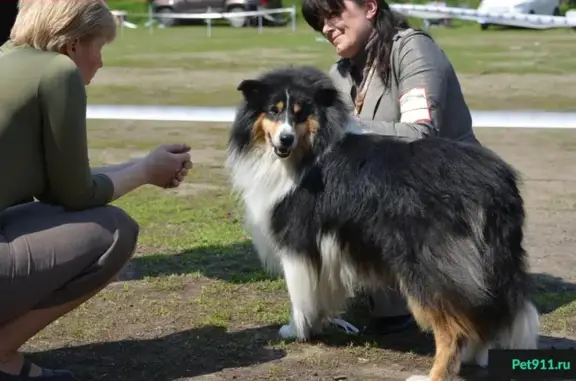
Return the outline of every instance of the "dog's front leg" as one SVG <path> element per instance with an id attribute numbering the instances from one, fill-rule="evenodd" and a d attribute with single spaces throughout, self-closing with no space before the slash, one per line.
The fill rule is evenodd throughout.
<path id="1" fill-rule="evenodd" d="M 279 333 L 282 338 L 295 338 L 299 340 L 310 340 L 312 333 L 317 333 L 321 330 L 322 322 L 321 310 L 320 309 L 321 304 L 318 299 L 318 272 L 313 263 L 297 253 L 282 253 L 282 264 L 285 278 L 291 303 L 291 319 L 290 324 L 282 326 Z"/>
<path id="2" fill-rule="evenodd" d="M 245 221 L 245 228 L 249 233 L 251 237 L 253 245 L 266 272 L 270 274 L 277 275 L 282 273 L 280 260 L 268 238 L 259 224 L 251 222 L 248 212 Z"/>

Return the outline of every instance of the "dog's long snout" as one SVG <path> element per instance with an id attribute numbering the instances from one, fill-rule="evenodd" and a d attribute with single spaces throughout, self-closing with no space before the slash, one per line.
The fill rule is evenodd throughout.
<path id="1" fill-rule="evenodd" d="M 295 137 L 293 133 L 288 132 L 284 132 L 279 135 L 279 141 L 281 145 L 285 147 L 289 147 L 293 144 Z"/>

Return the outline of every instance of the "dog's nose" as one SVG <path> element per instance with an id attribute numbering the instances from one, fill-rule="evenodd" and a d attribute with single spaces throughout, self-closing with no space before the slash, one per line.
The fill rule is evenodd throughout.
<path id="1" fill-rule="evenodd" d="M 294 135 L 290 133 L 282 133 L 279 137 L 280 143 L 284 146 L 289 146 L 293 144 L 294 140 Z"/>

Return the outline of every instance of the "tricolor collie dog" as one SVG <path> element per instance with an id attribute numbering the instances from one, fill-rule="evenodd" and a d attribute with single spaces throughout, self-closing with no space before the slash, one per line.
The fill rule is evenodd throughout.
<path id="1" fill-rule="evenodd" d="M 537 349 L 539 316 L 529 297 L 526 253 L 522 245 L 525 213 L 515 170 L 487 148 L 436 138 L 428 138 L 411 142 L 398 138 L 358 132 L 351 128 L 349 111 L 331 80 L 319 70 L 309 67 L 286 67 L 267 72 L 259 78 L 242 80 L 238 88 L 243 97 L 230 133 L 227 163 L 235 190 L 240 194 L 245 210 L 246 225 L 261 260 L 268 269 L 278 270 L 284 275 L 291 303 L 291 322 L 280 329 L 280 336 L 306 340 L 320 331 L 326 321 L 344 310 L 347 299 L 360 289 L 396 286 L 406 298 L 419 327 L 433 332 L 436 346 L 434 363 L 428 376 L 411 376 L 409 380 L 450 380 L 458 373 L 462 362 L 487 366 L 489 348 Z"/>

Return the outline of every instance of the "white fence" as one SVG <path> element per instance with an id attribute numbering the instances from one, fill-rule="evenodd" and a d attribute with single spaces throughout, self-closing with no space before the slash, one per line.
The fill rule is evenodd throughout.
<path id="1" fill-rule="evenodd" d="M 236 107 L 206 107 L 184 106 L 143 106 L 121 105 L 89 105 L 87 109 L 87 118 L 105 120 L 136 120 L 159 121 L 200 122 L 223 123 L 232 123 L 235 117 Z M 496 110 L 492 111 L 484 110 L 471 110 L 474 128 L 509 128 L 576 129 L 576 112 L 560 112 L 529 110 Z"/>
<path id="2" fill-rule="evenodd" d="M 152 7 L 150 6 L 147 14 L 128 14 L 128 12 L 112 10 L 113 14 L 118 18 L 119 22 L 122 27 L 136 27 L 135 25 L 126 22 L 126 16 L 148 17 L 147 26 L 152 34 L 156 18 L 167 18 L 191 20 L 205 20 L 207 27 L 207 36 L 212 37 L 212 21 L 216 19 L 229 19 L 249 17 L 257 17 L 258 21 L 258 32 L 262 34 L 263 28 L 263 17 L 275 14 L 290 14 L 292 32 L 296 30 L 296 7 L 294 4 L 292 7 L 272 9 L 259 9 L 255 11 L 229 12 L 212 12 L 209 7 L 206 12 L 190 13 L 154 13 Z"/>

